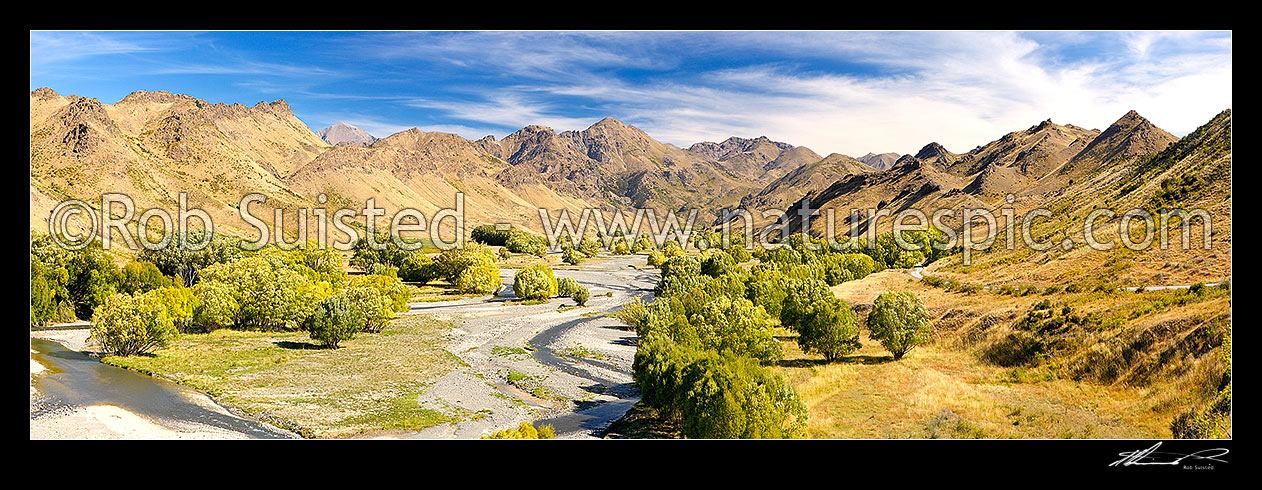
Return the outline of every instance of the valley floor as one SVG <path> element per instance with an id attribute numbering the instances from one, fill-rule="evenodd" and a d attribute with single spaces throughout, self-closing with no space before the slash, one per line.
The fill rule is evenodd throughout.
<path id="1" fill-rule="evenodd" d="M 229 406 L 308 437 L 370 437 L 475 438 L 528 421 L 554 426 L 560 438 L 592 437 L 639 400 L 629 375 L 635 351 L 634 333 L 607 315 L 635 297 L 651 297 L 657 270 L 643 268 L 643 256 L 607 257 L 557 272 L 557 277 L 572 277 L 592 291 L 587 306 L 577 307 L 570 298 L 556 298 L 541 303 L 521 302 L 512 297 L 513 268 L 500 270 L 507 289 L 498 296 L 419 301 L 379 334 L 362 333 L 335 349 L 320 348 L 303 332 L 219 330 L 215 332 L 180 334 L 167 346 L 147 356 L 105 357 L 105 363 L 176 382 L 209 394 Z M 112 406 L 81 406 L 63 415 L 32 417 L 32 427 L 48 437 L 157 438 L 216 436 L 147 425 Z M 77 337 L 63 331 L 46 333 L 76 350 L 86 348 L 83 329 Z M 111 424 L 120 430 L 91 429 L 74 430 L 86 419 Z M 32 381 L 32 401 L 37 397 Z"/>

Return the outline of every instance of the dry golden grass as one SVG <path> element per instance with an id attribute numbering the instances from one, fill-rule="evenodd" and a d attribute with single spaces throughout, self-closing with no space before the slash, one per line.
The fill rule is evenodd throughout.
<path id="1" fill-rule="evenodd" d="M 793 342 L 785 342 L 787 365 L 806 360 L 806 367 L 782 367 L 810 411 L 808 434 L 814 438 L 1112 438 L 1167 437 L 1166 419 L 1150 416 L 1138 402 L 1144 397 L 1140 390 L 1094 386 L 1069 380 L 1057 380 L 1028 383 L 1003 382 L 1008 370 L 984 365 L 968 353 L 931 346 L 922 346 L 897 363 L 877 344 L 869 341 L 845 361 L 830 365 L 814 365 L 815 358 L 802 355 Z"/>
<path id="2" fill-rule="evenodd" d="M 917 348 L 896 363 L 878 343 L 862 335 L 863 347 L 838 363 L 825 364 L 817 357 L 800 352 L 790 330 L 779 330 L 786 356 L 778 368 L 795 387 L 810 411 L 808 435 L 819 438 L 1088 438 L 1169 437 L 1169 422 L 1179 413 L 1210 398 L 1222 365 L 1215 351 L 1164 361 L 1147 379 L 1133 374 L 1146 365 L 1137 360 L 1115 383 L 1072 379 L 1065 375 L 1093 345 L 1117 345 L 1150 331 L 1174 331 L 1154 341 L 1152 348 L 1135 357 L 1143 360 L 1186 343 L 1189 336 L 1212 329 L 1204 326 L 1224 316 L 1229 325 L 1230 295 L 1216 289 L 1191 304 L 1146 310 L 1179 292 L 1098 293 L 1010 296 L 987 291 L 971 294 L 954 293 L 928 286 L 899 270 L 888 270 L 833 287 L 834 294 L 852 304 L 869 304 L 883 291 L 913 291 L 923 300 L 934 322 L 934 342 Z M 1033 367 L 1006 368 L 983 362 L 982 349 L 1009 332 L 1035 303 L 1045 300 L 1072 304 L 1077 311 L 1113 315 L 1143 313 L 1113 329 L 1090 333 L 1079 354 Z M 1145 382 L 1123 382 L 1129 376 Z"/>

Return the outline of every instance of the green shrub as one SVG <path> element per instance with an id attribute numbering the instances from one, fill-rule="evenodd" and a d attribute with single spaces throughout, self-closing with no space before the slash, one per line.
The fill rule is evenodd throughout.
<path id="1" fill-rule="evenodd" d="M 655 293 L 660 296 L 669 296 L 674 291 L 685 291 L 700 285 L 700 263 L 696 258 L 687 256 L 676 256 L 669 259 L 661 265 L 661 278 L 655 289 Z"/>
<path id="2" fill-rule="evenodd" d="M 499 230 L 496 225 L 488 224 L 476 226 L 472 231 L 470 235 L 471 240 L 487 245 L 496 246 L 504 246 L 511 235 L 512 229 Z"/>
<path id="3" fill-rule="evenodd" d="M 733 243 L 726 251 L 733 259 L 737 263 L 745 263 L 752 259 L 751 253 L 738 243 Z"/>
<path id="4" fill-rule="evenodd" d="M 562 254 L 562 260 L 566 263 L 573 265 L 579 265 L 585 260 L 587 256 L 577 249 L 572 247 L 566 247 Z"/>
<path id="5" fill-rule="evenodd" d="M 531 234 L 527 232 L 517 230 L 513 230 L 504 245 L 510 252 L 527 254 L 542 257 L 546 255 L 548 245 L 547 240 L 543 237 Z"/>
<path id="6" fill-rule="evenodd" d="M 558 278 L 558 286 L 557 295 L 565 297 L 570 297 L 582 287 L 575 279 L 568 277 Z"/>
<path id="7" fill-rule="evenodd" d="M 475 243 L 468 243 L 464 248 L 445 251 L 434 260 L 443 275 L 457 291 L 469 293 L 487 294 L 496 292 L 503 284 L 500 278 L 500 270 L 495 264 L 495 257 L 485 246 Z"/>
<path id="8" fill-rule="evenodd" d="M 679 420 L 684 436 L 692 438 L 766 438 L 799 437 L 804 435 L 807 410 L 791 387 L 780 376 L 770 372 L 751 359 L 727 356 L 711 351 L 703 351 L 683 346 L 658 334 L 641 340 L 633 365 L 633 376 L 645 404 L 662 409 Z"/>
<path id="9" fill-rule="evenodd" d="M 240 312 L 240 306 L 228 284 L 221 282 L 201 282 L 192 288 L 196 303 L 193 314 L 193 324 L 207 330 L 213 330 L 219 328 L 237 325 Z"/>
<path id="10" fill-rule="evenodd" d="M 542 425 L 537 429 L 529 422 L 522 422 L 519 427 L 501 430 L 487 436 L 482 436 L 483 439 L 552 439 L 555 437 L 552 425 Z"/>
<path id="11" fill-rule="evenodd" d="M 894 268 L 910 268 L 923 262 L 925 259 L 924 255 L 918 251 L 908 251 L 904 250 L 899 252 L 898 256 L 894 263 L 890 266 Z"/>
<path id="12" fill-rule="evenodd" d="M 347 288 L 343 293 L 351 305 L 362 315 L 362 322 L 361 329 L 370 332 L 380 332 L 394 316 L 394 311 L 390 299 L 377 288 L 365 286 Z"/>
<path id="13" fill-rule="evenodd" d="M 665 262 L 666 258 L 665 254 L 658 250 L 654 249 L 649 252 L 646 260 L 646 264 L 650 266 L 659 267 Z"/>
<path id="14" fill-rule="evenodd" d="M 579 289 L 574 292 L 572 296 L 578 306 L 585 306 L 590 297 L 590 292 L 588 288 L 584 286 L 579 286 Z"/>
<path id="15" fill-rule="evenodd" d="M 199 250 L 192 250 L 181 245 L 181 234 L 174 234 L 163 249 L 152 250 L 144 247 L 138 254 L 136 260 L 154 263 L 163 274 L 179 278 L 186 287 L 191 287 L 199 281 L 201 271 L 212 265 L 230 262 L 241 258 L 243 254 L 240 245 L 241 238 L 217 234 L 213 234 L 208 244 Z M 202 243 L 205 237 L 205 232 L 201 230 L 189 230 L 183 236 L 187 244 Z"/>
<path id="16" fill-rule="evenodd" d="M 154 297 L 141 295 L 135 296 L 117 293 L 108 297 L 93 316 L 90 340 L 100 345 L 104 352 L 111 355 L 126 356 L 142 354 L 166 345 L 176 332 L 173 322 L 167 314 L 163 305 Z"/>
<path id="17" fill-rule="evenodd" d="M 201 270 L 200 279 L 203 283 L 221 283 L 233 299 L 237 307 L 234 325 L 247 328 L 276 329 L 297 328 L 310 314 L 324 287 L 312 280 L 313 271 L 305 266 L 285 259 L 290 255 L 277 249 L 264 249 L 258 253 L 227 263 L 218 263 Z"/>
<path id="18" fill-rule="evenodd" d="M 721 250 L 715 249 L 707 254 L 701 263 L 701 273 L 708 275 L 712 277 L 717 277 L 726 274 L 731 268 L 736 267 L 736 262 L 731 255 Z"/>
<path id="19" fill-rule="evenodd" d="M 871 256 L 860 254 L 843 254 L 840 258 L 840 262 L 851 274 L 854 279 L 862 279 L 876 271 L 876 261 L 872 260 Z"/>
<path id="20" fill-rule="evenodd" d="M 686 255 L 686 253 L 682 247 L 675 240 L 665 242 L 661 250 L 667 259 Z"/>
<path id="21" fill-rule="evenodd" d="M 363 315 L 347 297 L 342 295 L 335 295 L 324 299 L 317 303 L 311 316 L 307 319 L 306 324 L 310 338 L 319 342 L 328 348 L 337 348 L 340 342 L 353 339 L 356 332 L 360 331 L 365 322 Z"/>
<path id="22" fill-rule="evenodd" d="M 515 275 L 513 288 L 516 296 L 523 299 L 545 299 L 558 295 L 558 283 L 550 267 L 540 264 L 528 266 L 522 269 Z"/>
<path id="23" fill-rule="evenodd" d="M 725 296 L 710 297 L 696 312 L 688 316 L 687 321 L 690 327 L 696 330 L 696 335 L 702 348 L 712 351 L 757 359 L 763 361 L 776 361 L 782 358 L 782 346 L 775 338 L 771 330 L 770 319 L 765 312 L 747 299 L 741 298 L 732 299 Z"/>
<path id="24" fill-rule="evenodd" d="M 798 342 L 804 352 L 821 354 L 827 362 L 833 362 L 861 347 L 859 340 L 859 329 L 853 312 L 843 300 L 817 308 L 800 321 L 797 329 L 799 333 Z"/>
<path id="25" fill-rule="evenodd" d="M 67 287 L 69 280 L 69 273 L 64 266 L 64 259 L 68 256 L 67 252 L 54 245 L 45 236 L 44 240 L 49 243 L 40 243 L 39 239 L 32 242 L 32 250 L 30 256 L 30 292 L 31 322 L 32 326 L 48 324 L 54 322 L 68 322 L 74 320 L 74 306 Z"/>
<path id="26" fill-rule="evenodd" d="M 152 262 L 138 261 L 133 261 L 124 266 L 121 271 L 118 289 L 122 292 L 130 294 L 143 293 L 148 291 L 173 285 L 173 279 L 164 275 Z"/>
<path id="27" fill-rule="evenodd" d="M 442 272 L 439 267 L 432 259 L 422 253 L 408 254 L 401 262 L 397 274 L 400 279 L 404 281 L 417 283 L 424 285 L 442 276 Z"/>
<path id="28" fill-rule="evenodd" d="M 806 279 L 808 280 L 796 280 L 789 283 L 780 311 L 779 318 L 783 326 L 797 331 L 802 322 L 819 308 L 833 308 L 838 301 L 824 281 Z"/>
<path id="29" fill-rule="evenodd" d="M 912 292 L 898 292 L 878 295 L 868 319 L 868 324 L 871 338 L 880 342 L 893 356 L 895 360 L 901 359 L 906 353 L 916 346 L 929 342 L 931 331 L 928 314 L 919 298 Z"/>
<path id="30" fill-rule="evenodd" d="M 168 316 L 172 321 L 177 330 L 187 330 L 192 324 L 194 314 L 199 302 L 192 289 L 183 287 L 178 281 L 173 281 L 177 286 L 159 288 L 150 291 L 144 295 L 162 305 Z"/>
<path id="31" fill-rule="evenodd" d="M 392 311 L 398 312 L 407 311 L 409 308 L 407 303 L 410 298 L 410 293 L 408 289 L 399 278 L 381 275 L 362 275 L 353 277 L 349 283 L 349 288 L 370 287 L 380 292 L 381 296 L 388 300 L 388 305 Z"/>
<path id="32" fill-rule="evenodd" d="M 642 233 L 634 242 L 631 249 L 633 253 L 638 253 L 644 251 L 656 249 L 656 245 L 648 235 Z"/>
<path id="33" fill-rule="evenodd" d="M 395 278 L 399 278 L 399 268 L 391 264 L 379 263 L 368 264 L 364 269 L 364 273 L 369 275 L 386 276 Z"/>
<path id="34" fill-rule="evenodd" d="M 612 246 L 610 249 L 612 254 L 619 255 L 627 255 L 631 253 L 631 249 L 627 242 L 625 238 L 619 238 L 614 241 Z"/>
<path id="35" fill-rule="evenodd" d="M 578 250 L 588 257 L 594 257 L 599 254 L 601 246 L 599 242 L 589 237 L 583 237 L 578 246 Z"/>
<path id="36" fill-rule="evenodd" d="M 91 318 L 97 307 L 101 306 L 108 298 L 118 291 L 120 272 L 112 257 L 102 249 L 98 241 L 93 241 L 88 247 L 70 252 L 64 263 L 67 272 L 68 282 L 66 286 L 69 296 L 73 303 L 76 317 L 81 318 Z"/>
<path id="37" fill-rule="evenodd" d="M 830 286 L 834 286 L 855 279 L 851 271 L 836 263 L 832 263 L 827 266 L 824 271 L 824 278 L 826 283 Z"/>
<path id="38" fill-rule="evenodd" d="M 776 268 L 764 266 L 760 264 L 751 269 L 751 274 L 746 283 L 746 297 L 761 307 L 772 317 L 780 318 L 784 300 L 787 295 L 789 281 L 788 277 Z"/>

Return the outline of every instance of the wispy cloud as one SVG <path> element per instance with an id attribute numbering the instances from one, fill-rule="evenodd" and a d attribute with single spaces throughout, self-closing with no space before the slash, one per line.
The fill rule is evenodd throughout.
<path id="1" fill-rule="evenodd" d="M 96 56 L 141 53 L 162 50 L 160 45 L 141 42 L 119 37 L 89 32 L 30 31 L 30 55 L 32 67 L 43 66 Z"/>
<path id="2" fill-rule="evenodd" d="M 306 66 L 250 61 L 234 61 L 221 64 L 195 63 L 183 65 L 167 65 L 156 68 L 150 73 L 162 75 L 176 74 L 187 75 L 261 75 L 291 77 L 326 77 L 341 76 L 335 71 L 326 69 L 316 66 Z"/>
<path id="3" fill-rule="evenodd" d="M 529 125 L 541 125 L 551 127 L 558 131 L 585 127 L 593 122 L 587 119 L 566 116 L 562 114 L 563 109 L 547 103 L 532 101 L 529 93 L 518 90 L 510 89 L 502 93 L 478 100 L 433 100 L 422 98 L 411 99 L 405 103 L 412 107 L 444 111 L 446 116 L 456 120 L 477 122 L 500 128 L 519 128 Z"/>
<path id="4" fill-rule="evenodd" d="M 229 97 L 220 81 L 227 78 L 242 100 L 252 97 L 287 98 L 298 113 L 320 124 L 345 120 L 380 136 L 414 126 L 477 138 L 489 133 L 499 136 L 533 123 L 559 130 L 581 129 L 609 114 L 683 147 L 697 141 L 763 135 L 825 153 L 910 152 L 933 140 L 959 152 L 1046 119 L 1101 129 L 1132 108 L 1175 134 L 1185 134 L 1231 104 L 1231 32 L 764 32 L 523 32 L 209 33 L 166 44 L 152 42 L 157 35 L 122 33 L 32 33 L 32 81 L 65 73 L 120 77 L 110 64 L 84 62 L 119 55 L 149 60 L 132 79 L 182 85 Z"/>

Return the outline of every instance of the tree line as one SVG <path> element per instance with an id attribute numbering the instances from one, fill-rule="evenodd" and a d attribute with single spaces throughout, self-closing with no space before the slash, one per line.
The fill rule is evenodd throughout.
<path id="1" fill-rule="evenodd" d="M 782 346 L 772 333 L 777 324 L 794 331 L 803 351 L 821 355 L 827 363 L 836 361 L 860 347 L 860 329 L 850 305 L 834 296 L 828 287 L 862 278 L 883 268 L 913 265 L 942 255 L 939 250 L 913 257 L 891 251 L 886 244 L 896 243 L 891 236 L 878 237 L 876 247 L 840 248 L 798 233 L 785 240 L 785 246 L 747 252 L 735 242 L 727 248 L 709 247 L 698 256 L 687 255 L 679 245 L 668 241 L 656 258 L 651 251 L 648 263 L 658 262 L 661 273 L 654 302 L 634 301 L 616 315 L 638 332 L 639 340 L 632 374 L 645 402 L 678 421 L 686 438 L 761 438 L 799 437 L 805 435 L 806 409 L 791 386 L 767 367 L 783 358 Z M 910 293 L 889 293 L 879 296 L 869 317 L 870 337 L 885 346 L 896 360 L 929 339 L 929 319 L 920 300 Z M 928 231 L 907 237 L 925 244 L 935 236 Z M 754 257 L 760 262 L 748 268 L 743 265 Z M 698 239 L 717 244 L 713 236 Z"/>

